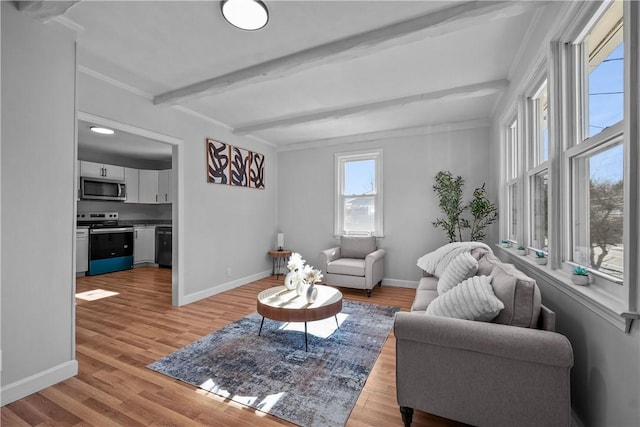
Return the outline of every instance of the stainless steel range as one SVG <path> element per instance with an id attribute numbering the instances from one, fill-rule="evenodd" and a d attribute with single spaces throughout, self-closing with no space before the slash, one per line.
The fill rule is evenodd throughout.
<path id="1" fill-rule="evenodd" d="M 77 213 L 77 226 L 89 226 L 88 275 L 94 275 L 129 269 L 133 267 L 134 226 L 124 226 L 119 224 L 117 212 L 104 212 L 100 213 Z"/>

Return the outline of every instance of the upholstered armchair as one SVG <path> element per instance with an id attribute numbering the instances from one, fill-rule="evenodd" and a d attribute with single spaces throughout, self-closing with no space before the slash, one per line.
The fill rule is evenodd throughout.
<path id="1" fill-rule="evenodd" d="M 371 236 L 366 237 L 346 236 L 341 236 L 341 246 L 325 250 L 320 253 L 320 267 L 324 273 L 324 283 L 329 285 L 362 289 L 366 290 L 369 297 L 374 286 L 381 285 L 383 277 L 383 264 L 386 250 L 377 248 L 375 237 Z"/>

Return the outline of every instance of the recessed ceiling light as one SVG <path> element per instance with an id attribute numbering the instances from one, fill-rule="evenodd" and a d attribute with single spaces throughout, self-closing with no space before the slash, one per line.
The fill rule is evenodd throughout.
<path id="1" fill-rule="evenodd" d="M 114 130 L 107 128 L 95 126 L 91 126 L 90 129 L 92 132 L 97 133 L 103 135 L 112 135 L 116 132 Z"/>
<path id="2" fill-rule="evenodd" d="M 268 11 L 265 4 L 261 1 L 257 0 L 223 0 L 221 4 L 222 13 L 224 17 L 229 23 L 238 28 L 246 30 L 257 30 L 263 27 L 267 24 L 269 17 Z"/>

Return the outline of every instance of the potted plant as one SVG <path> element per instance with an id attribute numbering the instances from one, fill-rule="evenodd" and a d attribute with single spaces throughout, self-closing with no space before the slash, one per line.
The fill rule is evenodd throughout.
<path id="1" fill-rule="evenodd" d="M 501 240 L 500 245 L 505 248 L 507 248 L 511 247 L 511 243 L 510 241 L 505 239 L 506 240 Z"/>
<path id="2" fill-rule="evenodd" d="M 581 266 L 576 266 L 573 270 L 572 279 L 573 283 L 577 285 L 584 286 L 588 285 L 589 281 L 589 277 L 588 272 L 586 268 Z"/>
<path id="3" fill-rule="evenodd" d="M 523 245 L 519 245 L 517 248 L 517 252 L 518 254 L 523 256 L 527 254 L 526 249 Z"/>
<path id="4" fill-rule="evenodd" d="M 547 257 L 545 252 L 541 251 L 536 251 L 536 257 L 535 259 L 537 264 L 542 265 L 546 265 L 547 263 Z"/>

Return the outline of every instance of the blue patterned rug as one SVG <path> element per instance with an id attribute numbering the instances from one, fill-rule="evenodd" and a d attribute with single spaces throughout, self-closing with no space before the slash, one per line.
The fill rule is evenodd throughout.
<path id="1" fill-rule="evenodd" d="M 302 426 L 344 426 L 388 335 L 393 324 L 394 315 L 398 308 L 343 300 L 343 310 L 338 316 L 339 329 L 334 318 L 308 323 L 309 352 L 305 352 L 304 323 L 286 323 L 265 319 L 261 337 L 258 333 L 262 317 L 255 312 L 212 333 L 149 365 L 151 369 L 224 397 Z"/>

